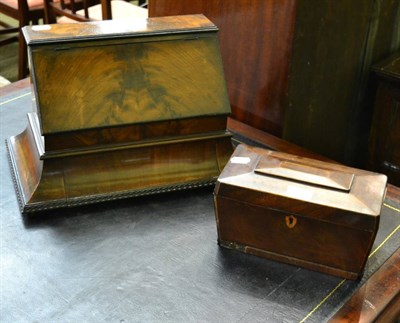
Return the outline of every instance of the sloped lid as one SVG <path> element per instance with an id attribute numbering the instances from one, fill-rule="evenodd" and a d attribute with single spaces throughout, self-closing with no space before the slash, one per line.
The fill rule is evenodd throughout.
<path id="1" fill-rule="evenodd" d="M 325 165 L 311 166 L 298 161 L 291 161 L 281 157 L 271 157 L 261 157 L 254 171 L 259 174 L 281 177 L 281 178 L 300 182 L 318 186 L 325 188 L 337 189 L 343 191 L 349 192 L 355 176 L 355 174 L 331 169 Z"/>
<path id="2" fill-rule="evenodd" d="M 167 34 L 176 34 L 200 32 L 218 31 L 217 27 L 203 15 L 188 15 L 150 18 L 138 18 L 126 20 L 110 20 L 91 22 L 85 22 L 65 24 L 53 24 L 47 25 L 27 26 L 22 29 L 28 46 L 32 45 L 54 43 L 84 41 L 93 39 L 110 38 L 119 38 L 147 36 L 153 36 Z"/>
<path id="3" fill-rule="evenodd" d="M 160 17 L 145 19 L 140 22 L 104 21 L 92 23 L 49 25 L 50 30 L 34 30 L 33 26 L 25 29 L 30 45 L 30 59 L 32 66 L 32 78 L 36 95 L 41 132 L 45 135 L 71 131 L 112 127 L 116 126 L 212 116 L 229 115 L 230 108 L 217 35 L 217 29 L 204 15 L 188 15 L 190 16 Z"/>
<path id="4" fill-rule="evenodd" d="M 266 193 L 290 199 L 293 206 L 297 203 L 304 205 L 308 203 L 325 207 L 372 216 L 376 216 L 380 214 L 386 188 L 387 176 L 362 170 L 287 154 L 243 145 L 238 146 L 218 179 L 219 183 L 246 189 L 254 192 L 254 196 Z M 243 199 L 250 203 L 258 204 L 261 199 L 252 198 L 252 192 L 243 196 Z M 235 191 L 231 190 L 224 190 L 224 196 Z"/>

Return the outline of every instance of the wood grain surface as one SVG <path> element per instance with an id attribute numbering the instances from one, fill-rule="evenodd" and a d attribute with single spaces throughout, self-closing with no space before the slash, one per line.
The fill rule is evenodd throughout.
<path id="1" fill-rule="evenodd" d="M 375 76 L 377 84 L 377 88 L 374 106 L 374 113 L 369 140 L 368 161 L 368 166 L 370 169 L 384 173 L 388 176 L 389 182 L 396 186 L 400 186 L 400 51 L 388 59 L 377 64 L 374 68 Z"/>
<path id="2" fill-rule="evenodd" d="M 357 279 L 362 273 L 377 232 L 386 190 L 387 176 L 343 166 L 304 158 L 240 144 L 235 150 L 230 160 L 218 179 L 215 191 L 215 200 L 219 242 L 226 247 L 332 274 L 348 279 Z M 323 186 L 315 181 L 305 183 L 306 175 L 317 173 L 312 179 L 334 179 L 338 174 L 355 176 L 349 191 Z M 268 167 L 275 169 L 280 167 L 285 171 L 287 162 L 298 166 L 292 177 L 288 178 L 275 173 L 269 175 L 266 171 Z"/>
<path id="3" fill-rule="evenodd" d="M 124 37 L 128 35 L 142 36 L 170 34 L 192 33 L 198 31 L 216 31 L 217 27 L 205 17 L 201 15 L 188 15 L 185 17 L 163 17 L 155 20 L 138 18 L 130 21 L 124 21 L 124 23 L 114 23 L 116 21 L 108 20 L 85 23 L 55 24 L 41 26 L 27 27 L 23 28 L 24 35 L 28 44 L 58 43 L 65 41 L 70 42 L 72 36 L 76 41 L 81 41 L 95 38 Z"/>
<path id="4" fill-rule="evenodd" d="M 332 323 L 347 322 L 351 323 L 362 322 L 397 322 L 400 318 L 400 295 L 399 291 L 400 287 L 400 249 L 394 253 L 372 277 L 369 281 L 364 284 L 343 306 L 328 322 Z"/>
<path id="5" fill-rule="evenodd" d="M 127 146 L 109 145 L 102 148 L 96 147 L 64 151 L 60 150 L 53 154 L 45 155 L 41 146 L 39 129 L 35 122 L 36 118 L 30 118 L 30 122 L 24 132 L 8 139 L 7 143 L 11 167 L 13 172 L 15 184 L 22 212 L 26 213 L 42 211 L 48 209 L 73 206 L 142 195 L 153 194 L 173 190 L 210 185 L 214 183 L 227 161 L 232 151 L 229 134 L 222 134 L 215 136 L 200 136 L 157 142 L 151 142 L 146 145 L 135 145 Z"/>
<path id="6" fill-rule="evenodd" d="M 220 30 L 219 37 L 221 44 L 221 50 L 233 118 L 277 136 L 281 135 L 284 115 L 283 106 L 286 98 L 288 79 L 288 72 L 292 47 L 292 43 L 297 1 L 285 0 L 274 0 L 270 1 L 260 0 L 237 0 L 233 1 L 199 0 L 188 1 L 174 0 L 151 0 L 149 4 L 149 16 L 166 16 L 182 14 L 204 13 Z"/>
<path id="7" fill-rule="evenodd" d="M 395 0 L 353 1 L 338 1 L 322 0 L 317 7 L 314 0 L 298 1 L 291 59 L 287 101 L 284 106 L 285 116 L 284 128 L 282 138 L 345 164 L 365 168 L 368 150 L 368 139 L 373 107 L 375 88 L 371 78 L 371 66 L 400 49 L 400 40 L 398 33 L 400 20 L 399 16 L 400 2 Z"/>
<path id="8" fill-rule="evenodd" d="M 105 27 L 103 22 L 25 28 L 31 61 L 33 86 L 35 97 L 34 112 L 28 114 L 28 125 L 24 131 L 9 138 L 7 144 L 11 168 L 21 208 L 23 213 L 66 207 L 203 186 L 212 185 L 223 168 L 232 151 L 231 134 L 226 131 L 226 119 L 230 111 L 215 26 L 201 14 L 181 17 L 151 18 L 143 21 L 145 25 L 130 29 L 114 21 L 105 24 L 112 29 L 101 33 L 94 32 Z"/>
<path id="9" fill-rule="evenodd" d="M 116 44 L 113 38 L 110 44 L 100 39 L 94 46 L 93 42 L 76 47 L 73 43 L 68 46 L 62 45 L 30 47 L 33 70 L 33 79 L 37 95 L 40 123 L 43 134 L 48 134 L 68 131 L 116 126 L 221 114 L 226 115 L 230 113 L 217 38 L 213 35 L 206 36 L 196 36 L 188 42 L 185 38 L 171 39 L 155 39 L 137 42 L 137 37 L 132 44 L 128 39 Z"/>

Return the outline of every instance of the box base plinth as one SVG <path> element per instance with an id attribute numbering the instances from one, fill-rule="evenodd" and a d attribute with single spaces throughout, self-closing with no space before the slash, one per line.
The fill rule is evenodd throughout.
<path id="1" fill-rule="evenodd" d="M 302 267 L 311 270 L 325 273 L 331 275 L 350 280 L 355 280 L 359 279 L 362 275 L 362 273 L 358 273 L 347 271 L 342 270 L 338 268 L 331 267 L 297 258 L 291 257 L 260 249 L 231 242 L 223 241 L 218 239 L 218 244 L 222 247 L 246 253 L 263 258 L 281 262 L 288 264 Z"/>
<path id="2" fill-rule="evenodd" d="M 122 145 L 109 145 L 101 147 L 89 147 L 77 150 L 53 152 L 49 154 L 44 151 L 43 139 L 38 132 L 38 128 L 35 124 L 35 118 L 31 118 L 26 129 L 20 134 L 10 138 L 6 141 L 13 178 L 22 214 L 32 213 L 49 209 L 69 207 L 126 198 L 213 185 L 232 153 L 233 149 L 229 133 L 224 132 L 185 137 L 171 138 L 158 142 L 133 143 Z"/>

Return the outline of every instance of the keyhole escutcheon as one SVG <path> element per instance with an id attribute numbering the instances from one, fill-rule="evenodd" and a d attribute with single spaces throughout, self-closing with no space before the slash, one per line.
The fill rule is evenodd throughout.
<path id="1" fill-rule="evenodd" d="M 297 218 L 295 216 L 291 215 L 287 215 L 286 217 L 285 215 L 285 222 L 288 228 L 292 229 L 296 224 L 297 222 Z"/>

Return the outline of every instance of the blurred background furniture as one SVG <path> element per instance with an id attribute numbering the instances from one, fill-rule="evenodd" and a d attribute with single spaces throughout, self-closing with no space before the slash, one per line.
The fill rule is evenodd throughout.
<path id="1" fill-rule="evenodd" d="M 0 13 L 18 21 L 18 26 L 13 26 L 1 19 L 0 24 L 3 28 L 0 31 L 0 35 L 9 35 L 9 37 L 3 37 L 0 41 L 0 46 L 4 46 L 9 44 L 12 42 L 18 42 L 18 79 L 25 78 L 28 74 L 27 51 L 25 42 L 21 33 L 21 27 L 31 24 L 39 24 L 39 20 L 44 18 L 44 11 L 43 0 L 0 0 Z"/>
<path id="2" fill-rule="evenodd" d="M 149 0 L 149 16 L 155 16 L 203 13 L 220 28 L 219 36 L 227 84 L 234 120 L 253 127 L 267 134 L 271 134 L 345 164 L 363 168 L 368 158 L 368 141 L 372 118 L 375 93 L 370 74 L 371 66 L 400 50 L 400 2 L 396 0 L 366 0 L 343 1 L 320 0 L 318 7 L 313 0 L 242 0 L 228 1 L 206 0 Z M 0 56 L 0 70 L 4 64 Z"/>
<path id="3" fill-rule="evenodd" d="M 43 0 L 0 0 L 0 75 L 12 82 L 25 77 L 29 75 L 25 41 L 19 42 L 20 37 L 19 32 L 20 28 L 29 24 L 36 25 L 45 22 L 45 10 Z M 114 12 L 113 19 L 130 19 L 133 17 L 147 17 L 147 0 L 133 0 L 128 2 L 117 1 L 110 12 Z M 100 0 L 87 0 L 88 6 L 98 6 L 94 8 L 90 8 L 89 16 L 89 20 L 102 20 Z M 79 0 L 74 0 L 75 6 L 75 11 L 81 10 L 85 1 Z M 60 17 L 61 21 L 68 22 L 74 22 L 78 20 L 63 17 Z M 65 5 L 66 9 L 71 8 L 71 2 L 66 0 Z M 104 1 L 110 4 L 110 0 Z"/>
<path id="4" fill-rule="evenodd" d="M 377 90 L 375 99 L 374 112 L 369 143 L 369 150 L 368 167 L 375 171 L 385 173 L 388 177 L 389 182 L 396 186 L 400 186 L 400 52 L 377 64 L 373 67 L 373 71 L 376 77 L 377 84 L 376 85 Z"/>
<path id="5" fill-rule="evenodd" d="M 139 6 L 130 2 L 121 0 L 88 0 L 82 1 L 70 0 L 66 2 L 63 0 L 58 1 L 50 0 L 44 0 L 45 11 L 46 15 L 46 23 L 69 23 L 86 21 L 113 20 L 127 19 L 148 18 L 147 9 L 141 6 L 140 4 L 144 5 L 144 2 L 138 2 Z"/>
<path id="6" fill-rule="evenodd" d="M 234 118 L 247 124 L 277 136 L 282 135 L 284 95 L 288 86 L 287 76 L 292 53 L 292 43 L 296 10 L 296 1 L 288 0 L 237 0 L 233 1 L 203 0 L 182 1 L 178 0 L 149 0 L 149 17 L 202 13 L 214 23 L 220 29 L 219 36 L 229 97 Z"/>
<path id="7" fill-rule="evenodd" d="M 209 0 L 149 0 L 149 17 L 155 16 L 203 13 L 220 28 L 221 49 L 230 101 L 234 119 L 348 165 L 363 167 L 366 161 L 373 100 L 370 79 L 370 66 L 400 50 L 400 2 L 396 0 L 362 0 L 342 1 L 322 0 L 317 3 L 313 0 L 239 0 L 231 1 Z"/>

